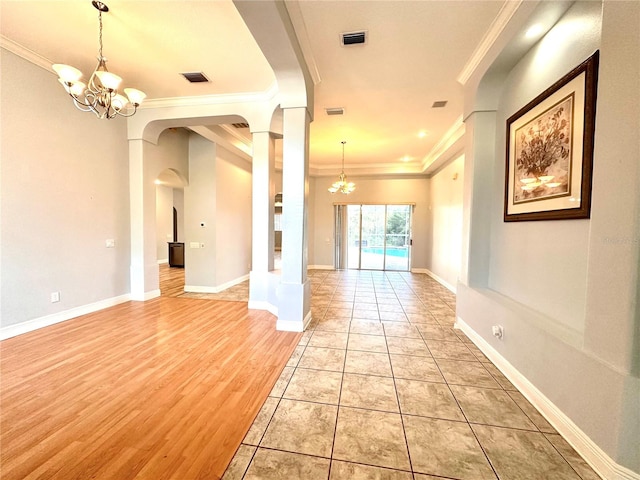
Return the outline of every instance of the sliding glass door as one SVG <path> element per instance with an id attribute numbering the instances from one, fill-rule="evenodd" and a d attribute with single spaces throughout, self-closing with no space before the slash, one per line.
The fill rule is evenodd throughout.
<path id="1" fill-rule="evenodd" d="M 336 244 L 346 240 L 347 248 L 341 245 L 340 251 L 346 252 L 346 263 L 343 258 L 338 268 L 342 268 L 357 269 L 408 271 L 410 267 L 411 225 L 411 205 L 346 205 L 346 222 L 342 222 L 346 230 L 346 234 L 336 235 Z"/>

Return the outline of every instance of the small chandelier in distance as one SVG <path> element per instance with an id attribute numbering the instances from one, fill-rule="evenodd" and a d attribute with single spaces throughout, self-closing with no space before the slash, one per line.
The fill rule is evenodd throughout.
<path id="1" fill-rule="evenodd" d="M 100 119 L 106 118 L 110 119 L 119 116 L 129 117 L 135 114 L 139 106 L 146 96 L 142 91 L 132 88 L 124 88 L 127 98 L 118 93 L 118 87 L 122 81 L 120 77 L 108 71 L 106 64 L 107 60 L 103 55 L 102 32 L 102 13 L 110 11 L 108 6 L 97 0 L 93 0 L 92 4 L 99 12 L 99 43 L 98 64 L 90 77 L 87 85 L 80 81 L 83 72 L 71 66 L 62 64 L 52 64 L 53 70 L 58 74 L 60 82 L 73 100 L 75 106 L 82 111 L 92 112 Z"/>
<path id="2" fill-rule="evenodd" d="M 355 184 L 352 182 L 347 182 L 346 176 L 344 172 L 344 147 L 347 141 L 342 141 L 342 168 L 341 173 L 339 176 L 339 181 L 335 182 L 332 186 L 328 188 L 328 191 L 333 194 L 339 192 L 345 194 L 349 194 L 355 190 Z"/>

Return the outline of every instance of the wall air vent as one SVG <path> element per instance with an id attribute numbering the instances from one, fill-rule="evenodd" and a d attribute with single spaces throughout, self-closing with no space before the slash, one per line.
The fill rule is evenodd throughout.
<path id="1" fill-rule="evenodd" d="M 445 107 L 448 102 L 449 101 L 435 101 L 432 106 L 432 108 L 441 108 Z"/>
<path id="2" fill-rule="evenodd" d="M 335 115 L 343 115 L 344 113 L 344 108 L 340 107 L 335 107 L 333 108 L 325 108 L 326 114 L 330 116 Z"/>
<path id="3" fill-rule="evenodd" d="M 367 31 L 360 31 L 358 32 L 346 32 L 340 34 L 341 41 L 341 45 L 346 46 L 364 44 L 367 42 Z"/>
<path id="4" fill-rule="evenodd" d="M 190 83 L 205 83 L 211 81 L 201 72 L 188 72 L 184 73 L 180 74 L 186 78 Z"/>
<path id="5" fill-rule="evenodd" d="M 232 126 L 238 129 L 247 128 L 249 128 L 249 124 L 247 123 L 233 123 Z"/>

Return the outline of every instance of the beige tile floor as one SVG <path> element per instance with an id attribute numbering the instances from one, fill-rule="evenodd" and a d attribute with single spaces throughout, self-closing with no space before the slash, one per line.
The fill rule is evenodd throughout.
<path id="1" fill-rule="evenodd" d="M 230 464 L 223 479 L 386 480 L 496 480 L 593 480 L 599 478 L 572 448 L 461 331 L 453 329 L 456 296 L 423 274 L 359 271 L 310 271 L 313 319 Z"/>

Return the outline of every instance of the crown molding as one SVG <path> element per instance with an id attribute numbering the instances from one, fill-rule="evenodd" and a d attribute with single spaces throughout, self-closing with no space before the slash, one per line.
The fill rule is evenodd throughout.
<path id="1" fill-rule="evenodd" d="M 260 92 L 253 92 L 226 94 L 196 96 L 178 97 L 159 98 L 146 100 L 138 109 L 164 108 L 174 107 L 197 106 L 237 103 L 265 102 L 273 99 L 278 93 L 278 87 L 275 81 L 267 90 Z"/>
<path id="2" fill-rule="evenodd" d="M 395 163 L 386 163 L 384 164 L 365 164 L 349 166 L 346 172 L 348 177 L 383 175 L 416 176 L 426 176 L 420 164 L 416 163 L 406 163 L 401 164 Z M 337 177 L 340 171 L 341 167 L 330 166 L 322 165 L 323 166 L 310 165 L 309 170 L 310 176 L 317 177 L 329 177 L 333 176 Z"/>
<path id="3" fill-rule="evenodd" d="M 471 56 L 458 76 L 457 81 L 464 86 L 474 73 L 482 61 L 503 31 L 515 13 L 523 2 L 523 0 L 506 0 L 501 9 Z"/>
<path id="4" fill-rule="evenodd" d="M 422 171 L 425 172 L 440 159 L 445 155 L 450 148 L 464 136 L 466 130 L 462 115 L 461 115 L 447 131 L 440 140 L 425 157 L 422 163 Z"/>
<path id="5" fill-rule="evenodd" d="M 253 142 L 243 136 L 237 132 L 235 127 L 225 124 L 220 124 L 216 126 L 224 131 L 230 136 L 237 140 L 240 143 L 245 146 L 246 150 L 251 153 Z"/>
<path id="6" fill-rule="evenodd" d="M 55 73 L 50 66 L 54 63 L 46 58 L 19 44 L 3 35 L 0 35 L 0 47 L 20 57 L 37 66 L 42 68 L 55 76 Z"/>
<path id="7" fill-rule="evenodd" d="M 252 163 L 252 152 L 251 145 L 247 146 L 245 142 L 234 141 L 234 139 L 225 138 L 224 134 L 228 132 L 224 129 L 222 132 L 213 130 L 205 126 L 189 126 L 188 129 L 212 142 L 217 144 L 237 155 L 247 162 Z"/>

